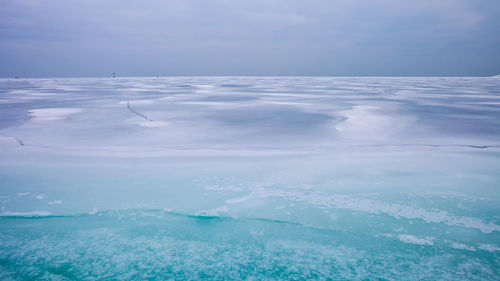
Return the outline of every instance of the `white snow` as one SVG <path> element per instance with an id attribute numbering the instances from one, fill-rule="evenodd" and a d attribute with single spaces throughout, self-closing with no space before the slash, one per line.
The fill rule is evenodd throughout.
<path id="1" fill-rule="evenodd" d="M 44 122 L 57 121 L 62 120 L 73 114 L 80 113 L 84 110 L 77 108 L 41 108 L 39 109 L 32 109 L 28 111 L 28 115 L 32 118 L 32 121 L 40 122 Z"/>

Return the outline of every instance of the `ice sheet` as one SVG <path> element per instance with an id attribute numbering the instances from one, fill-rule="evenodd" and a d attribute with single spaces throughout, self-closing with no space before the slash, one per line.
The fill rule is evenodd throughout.
<path id="1" fill-rule="evenodd" d="M 59 273 L 70 279 L 114 278 L 121 279 L 146 279 L 152 276 L 186 279 L 262 279 L 271 271 L 270 279 L 375 279 L 499 279 L 500 263 L 500 84 L 497 78 L 375 78 L 289 77 L 169 77 L 149 78 L 124 78 L 1 79 L 0 88 L 0 279 L 16 278 L 51 279 Z M 104 261 L 110 262 L 113 268 L 104 268 Z"/>

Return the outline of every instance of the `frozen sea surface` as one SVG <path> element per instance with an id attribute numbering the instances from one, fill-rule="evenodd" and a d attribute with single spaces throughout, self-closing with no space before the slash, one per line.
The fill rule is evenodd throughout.
<path id="1" fill-rule="evenodd" d="M 18 280 L 175 279 L 248 280 L 361 280 L 500 280 L 500 78 L 336 78 L 314 77 L 171 77 L 157 78 L 1 79 L 0 85 L 0 280 Z"/>

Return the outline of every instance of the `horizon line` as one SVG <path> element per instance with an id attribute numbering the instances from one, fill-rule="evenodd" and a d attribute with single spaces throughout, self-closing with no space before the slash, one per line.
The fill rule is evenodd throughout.
<path id="1" fill-rule="evenodd" d="M 287 77 L 291 78 L 296 77 L 311 77 L 334 78 L 499 78 L 500 75 L 482 76 L 463 76 L 459 75 L 455 76 L 452 75 L 448 76 L 427 76 L 421 75 L 399 76 L 382 75 L 382 76 L 361 75 L 357 76 L 349 75 L 160 75 L 138 76 L 127 76 L 129 75 L 120 76 L 116 75 L 116 76 L 111 75 L 109 76 L 40 76 L 0 76 L 0 79 L 67 79 L 74 78 L 74 79 L 97 78 L 108 78 L 112 79 L 127 78 L 171 78 L 179 77 L 177 78 L 186 77 L 281 77 Z"/>

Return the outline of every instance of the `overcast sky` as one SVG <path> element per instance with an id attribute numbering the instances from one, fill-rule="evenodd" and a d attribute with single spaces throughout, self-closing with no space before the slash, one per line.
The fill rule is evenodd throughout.
<path id="1" fill-rule="evenodd" d="M 500 0 L 287 0 L 156 0 L 130 1 L 124 0 L 0 0 L 0 76 L 4 77 L 107 76 L 114 72 L 122 76 L 188 75 L 309 75 L 362 76 L 488 76 L 500 73 Z"/>

